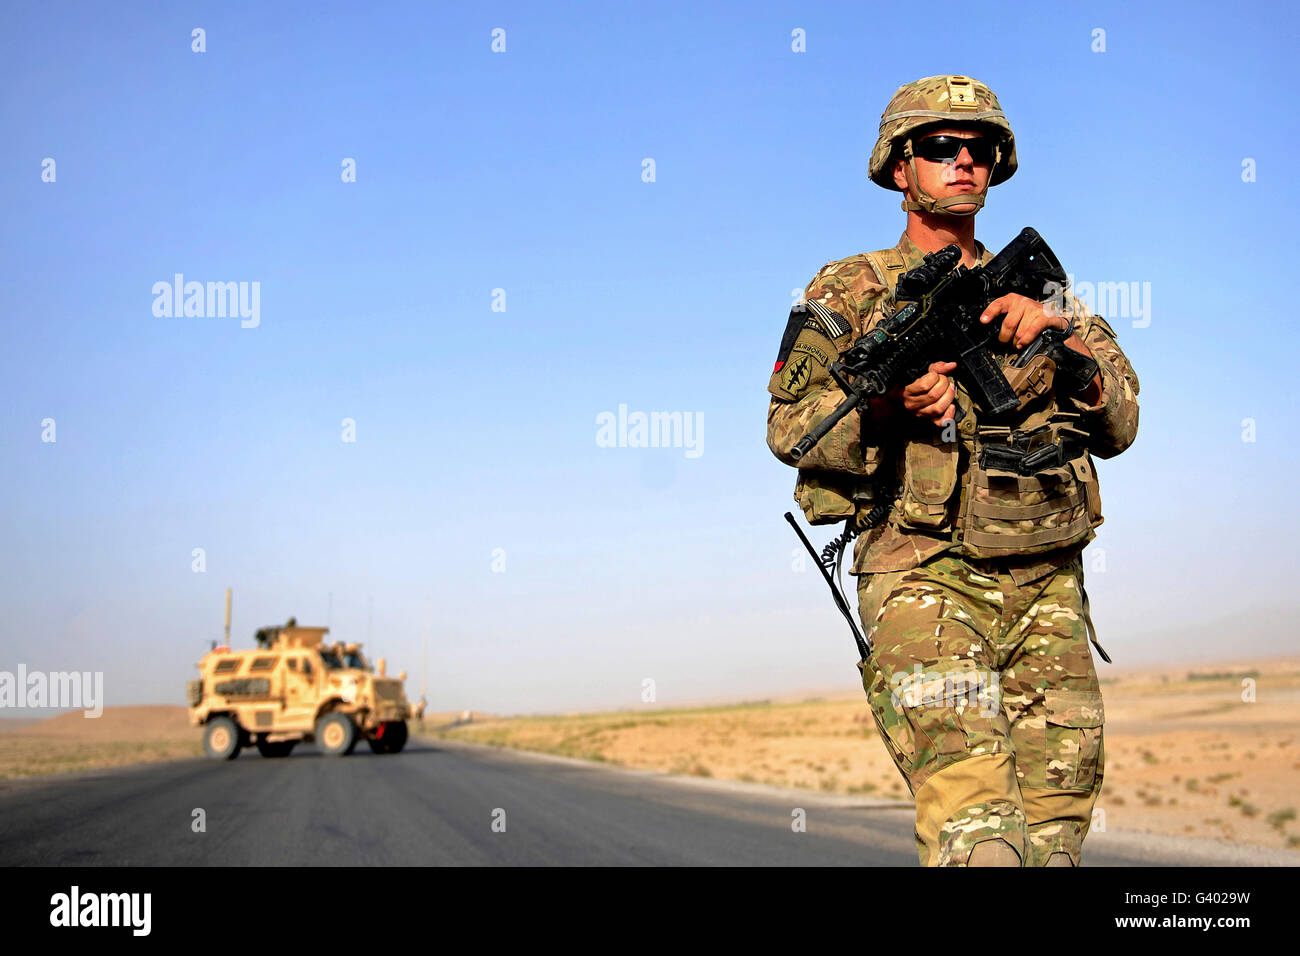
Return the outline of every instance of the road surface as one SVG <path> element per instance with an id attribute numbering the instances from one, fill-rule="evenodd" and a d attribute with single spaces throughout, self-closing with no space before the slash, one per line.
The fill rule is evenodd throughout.
<path id="1" fill-rule="evenodd" d="M 191 760 L 0 783 L 0 865 L 280 866 L 495 865 L 784 865 L 916 866 L 912 809 L 887 802 L 625 770 L 596 764 L 413 737 L 404 754 L 375 756 L 363 747 L 347 758 L 326 758 L 304 744 L 288 759 L 265 759 L 248 750 L 233 762 Z M 1100 833 L 1089 837 L 1084 859 L 1087 865 L 1297 864 L 1300 854 L 1138 834 Z M 797 833 L 792 825 L 801 809 L 806 830 Z M 201 810 L 204 831 L 194 831 Z"/>

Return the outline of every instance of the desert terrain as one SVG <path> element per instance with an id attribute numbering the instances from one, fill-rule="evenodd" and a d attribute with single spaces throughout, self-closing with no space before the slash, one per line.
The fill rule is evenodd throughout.
<path id="1" fill-rule="evenodd" d="M 1300 845 L 1297 806 L 1300 801 L 1300 659 L 1286 658 L 1186 668 L 1126 672 L 1102 679 L 1105 708 L 1105 779 L 1096 826 L 1209 837 L 1292 850 Z M 498 717 L 474 712 L 466 723 L 460 713 L 428 713 L 419 734 L 545 752 L 630 767 L 905 801 L 911 799 L 880 741 L 861 693 L 843 695 L 787 698 L 714 705 L 587 714 Z M 84 719 L 79 711 L 39 721 L 0 720 L 0 779 L 201 756 L 200 730 L 189 726 L 183 706 L 108 707 L 99 719 Z"/>
<path id="2" fill-rule="evenodd" d="M 199 731 L 188 724 L 187 709 L 181 706 L 155 705 L 106 708 L 99 718 L 85 718 L 80 710 L 62 713 L 44 720 L 0 720 L 0 780 L 12 778 L 203 756 Z"/>

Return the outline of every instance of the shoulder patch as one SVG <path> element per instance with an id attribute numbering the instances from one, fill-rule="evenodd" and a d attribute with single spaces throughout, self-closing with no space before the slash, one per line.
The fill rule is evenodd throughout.
<path id="1" fill-rule="evenodd" d="M 779 372 L 788 359 L 800 335 L 806 331 L 813 332 L 822 337 L 835 338 L 828 335 L 827 324 L 824 320 L 814 318 L 801 306 L 795 306 L 790 313 L 787 325 L 780 344 L 773 372 Z M 837 314 L 826 309 L 833 317 Z"/>
<path id="2" fill-rule="evenodd" d="M 777 384 L 783 390 L 793 396 L 797 396 L 809 383 L 812 377 L 814 357 L 808 352 L 797 352 L 792 354 L 790 359 L 784 366 Z"/>
<path id="3" fill-rule="evenodd" d="M 796 306 L 790 312 L 787 325 L 781 341 L 775 363 L 774 372 L 779 372 L 784 364 L 796 339 L 809 320 Z"/>
<path id="4" fill-rule="evenodd" d="M 827 378 L 827 367 L 837 354 L 837 349 L 820 320 L 810 318 L 805 310 L 797 308 L 791 312 L 785 335 L 769 383 L 769 390 L 778 400 L 786 402 L 794 401 L 819 382 Z"/>
<path id="5" fill-rule="evenodd" d="M 851 331 L 851 326 L 847 320 L 837 312 L 814 300 L 808 300 L 806 304 L 814 317 L 820 321 L 825 328 L 828 336 L 833 340 L 847 334 Z"/>

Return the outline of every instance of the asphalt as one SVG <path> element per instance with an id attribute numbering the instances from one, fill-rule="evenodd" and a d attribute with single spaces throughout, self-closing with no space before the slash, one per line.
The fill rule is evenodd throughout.
<path id="1" fill-rule="evenodd" d="M 247 751 L 236 761 L 189 760 L 0 783 L 0 865 L 286 866 L 491 865 L 759 865 L 916 866 L 912 808 L 894 803 L 655 773 L 414 737 L 403 754 L 379 756 L 360 750 L 345 758 L 327 758 L 303 745 L 288 759 L 266 759 Z M 1112 832 L 1090 835 L 1085 851 L 1085 865 L 1297 865 L 1300 855 L 1203 841 Z M 806 825 L 802 833 L 792 826 L 798 815 Z M 205 829 L 194 830 L 200 809 Z"/>

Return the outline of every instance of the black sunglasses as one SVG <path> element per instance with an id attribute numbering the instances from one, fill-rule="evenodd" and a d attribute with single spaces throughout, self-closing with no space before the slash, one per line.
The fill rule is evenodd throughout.
<path id="1" fill-rule="evenodd" d="M 938 135 L 922 139 L 914 144 L 913 148 L 915 156 L 931 161 L 940 162 L 951 162 L 956 160 L 963 147 L 967 149 L 973 161 L 979 165 L 993 162 L 997 144 L 993 138 L 984 136 L 965 138 L 949 135 Z"/>

